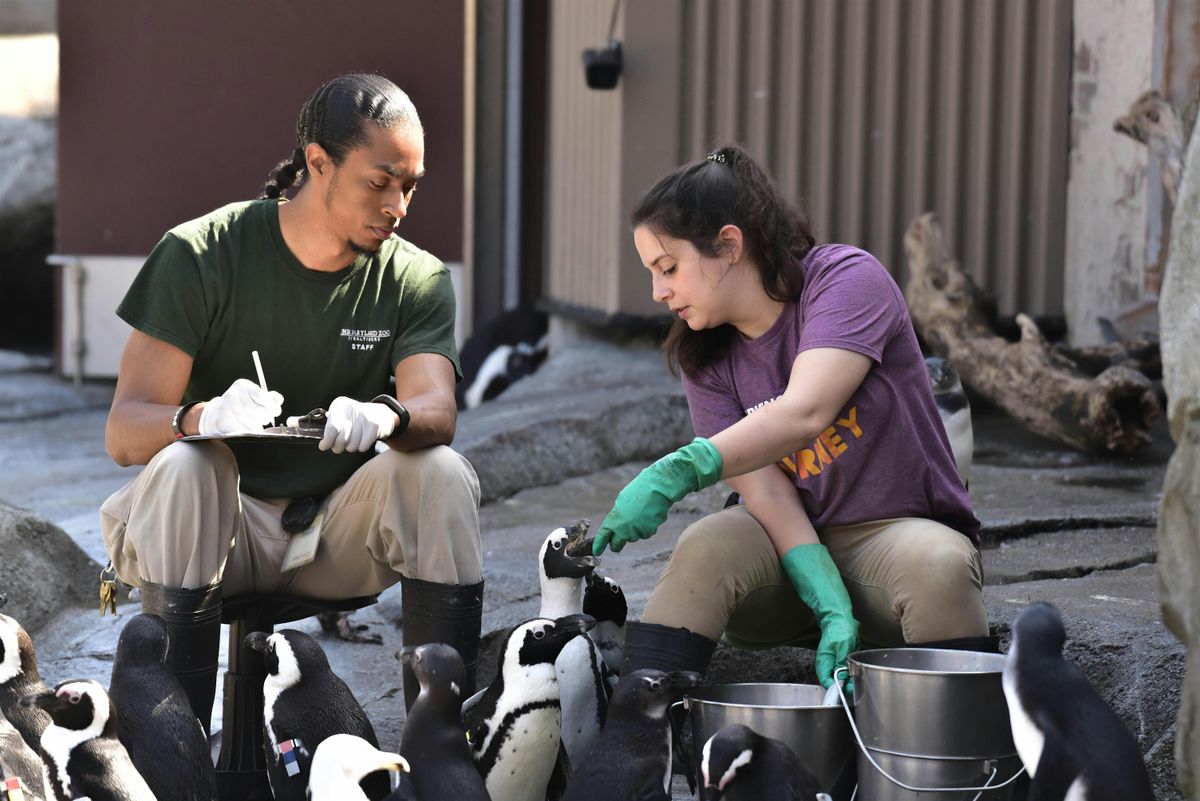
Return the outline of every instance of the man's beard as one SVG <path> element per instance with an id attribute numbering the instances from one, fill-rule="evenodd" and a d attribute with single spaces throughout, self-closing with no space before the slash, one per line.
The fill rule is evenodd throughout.
<path id="1" fill-rule="evenodd" d="M 350 250 L 356 254 L 362 256 L 371 256 L 377 254 L 383 242 L 381 239 L 373 248 L 369 246 L 363 245 L 348 239 L 347 244 Z"/>

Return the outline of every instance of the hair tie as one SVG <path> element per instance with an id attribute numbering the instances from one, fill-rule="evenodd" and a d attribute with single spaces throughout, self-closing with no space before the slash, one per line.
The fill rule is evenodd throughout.
<path id="1" fill-rule="evenodd" d="M 723 164 L 728 163 L 725 154 L 720 152 L 715 152 L 707 155 L 706 160 Z"/>

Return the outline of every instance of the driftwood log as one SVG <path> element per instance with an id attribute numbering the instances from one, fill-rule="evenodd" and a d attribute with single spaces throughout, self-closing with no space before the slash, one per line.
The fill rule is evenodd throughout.
<path id="1" fill-rule="evenodd" d="M 1070 358 L 1053 348 L 1027 314 L 1016 315 L 1022 338 L 1014 343 L 996 335 L 978 308 L 979 291 L 959 264 L 946 253 L 941 229 L 933 213 L 924 213 L 911 223 L 904 238 L 910 276 L 905 292 L 913 323 L 931 351 L 953 362 L 964 383 L 1039 434 L 1089 452 L 1128 454 L 1150 444 L 1149 428 L 1162 412 L 1150 379 L 1128 366 L 1112 366 L 1093 377 L 1086 375 Z"/>

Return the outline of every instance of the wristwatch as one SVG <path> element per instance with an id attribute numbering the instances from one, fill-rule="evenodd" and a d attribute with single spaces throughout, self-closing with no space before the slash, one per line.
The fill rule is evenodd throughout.
<path id="1" fill-rule="evenodd" d="M 171 429 L 175 439 L 181 439 L 186 436 L 182 429 L 182 424 L 184 416 L 190 408 L 201 402 L 199 401 L 193 401 L 182 405 L 175 411 L 171 421 Z"/>
<path id="2" fill-rule="evenodd" d="M 371 402 L 377 403 L 381 403 L 387 406 L 398 415 L 399 421 L 396 427 L 393 431 L 386 439 L 392 439 L 400 436 L 404 434 L 408 427 L 410 422 L 410 414 L 403 404 L 398 399 L 391 395 L 387 394 L 382 394 L 373 398 Z"/>

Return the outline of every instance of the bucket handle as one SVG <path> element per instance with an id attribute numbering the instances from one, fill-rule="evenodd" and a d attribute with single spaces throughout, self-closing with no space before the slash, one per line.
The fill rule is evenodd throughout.
<path id="1" fill-rule="evenodd" d="M 837 675 L 843 671 L 849 679 L 849 669 L 843 665 L 834 669 L 834 683 L 858 746 L 863 754 L 874 768 L 891 783 L 911 792 L 953 792 L 957 793 L 994 791 L 1007 786 L 1017 779 L 1026 770 L 1023 764 L 1008 780 L 992 786 L 991 782 L 995 777 L 998 767 L 992 770 L 992 774 L 984 785 L 980 787 L 946 788 L 919 787 L 906 784 L 892 776 L 876 762 L 862 740 L 843 689 L 843 682 Z"/>

